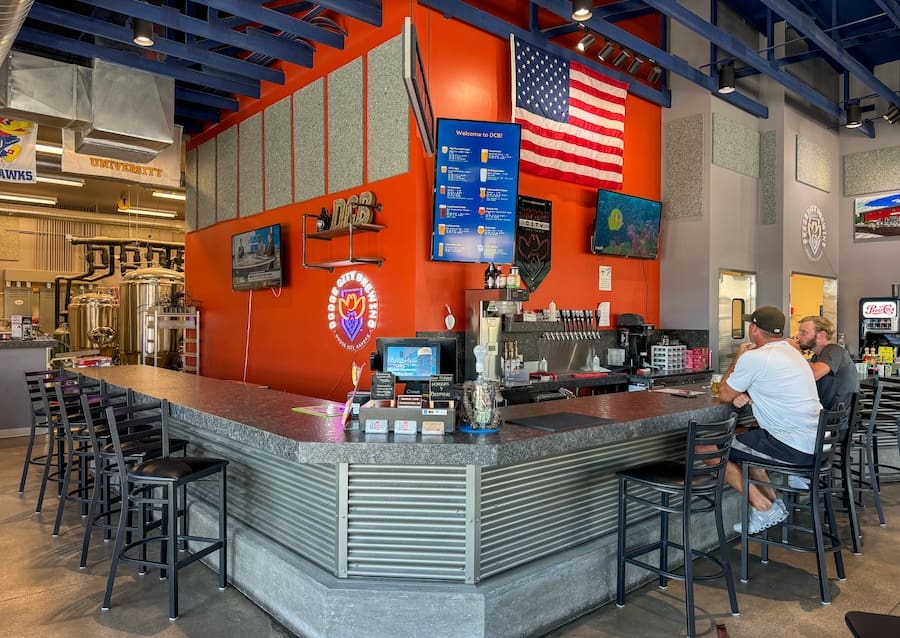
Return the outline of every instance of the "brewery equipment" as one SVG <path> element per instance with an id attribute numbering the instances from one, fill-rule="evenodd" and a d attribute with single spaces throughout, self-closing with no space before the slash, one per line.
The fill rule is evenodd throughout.
<path id="1" fill-rule="evenodd" d="M 118 346 L 118 324 L 119 304 L 113 295 L 105 293 L 85 293 L 74 297 L 68 306 L 68 318 L 70 346 L 73 351 L 98 349 L 102 355 L 114 357 Z"/>
<path id="2" fill-rule="evenodd" d="M 500 343 L 503 315 L 511 316 L 519 312 L 521 302 L 528 300 L 529 296 L 527 290 L 515 288 L 501 288 L 499 289 L 469 289 L 465 291 L 465 299 L 467 315 L 465 374 L 466 379 L 476 379 L 476 362 L 473 354 L 475 345 L 482 345 L 486 350 L 484 357 L 484 378 L 488 380 L 499 380 L 501 361 Z"/>
<path id="3" fill-rule="evenodd" d="M 184 273 L 162 268 L 142 268 L 127 273 L 120 284 L 119 307 L 120 361 L 127 364 L 142 363 L 154 364 L 160 367 L 172 367 L 178 356 L 178 329 L 157 329 L 152 320 L 155 312 L 180 307 L 183 301 Z"/>

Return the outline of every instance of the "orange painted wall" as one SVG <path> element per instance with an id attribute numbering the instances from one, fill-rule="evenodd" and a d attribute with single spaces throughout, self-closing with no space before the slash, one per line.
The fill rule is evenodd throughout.
<path id="1" fill-rule="evenodd" d="M 220 378 L 241 379 L 303 394 L 341 399 L 350 386 L 350 362 L 367 363 L 376 336 L 411 336 L 418 330 L 442 330 L 446 303 L 458 318 L 457 329 L 462 329 L 464 289 L 482 287 L 484 265 L 430 262 L 433 159 L 425 156 L 415 130 L 410 137 L 410 173 L 241 219 L 226 222 L 187 234 L 186 292 L 197 300 L 203 313 L 201 368 L 204 374 Z M 519 192 L 553 201 L 553 268 L 526 307 L 543 308 L 553 299 L 559 307 L 589 308 L 601 301 L 612 301 L 612 313 L 637 312 L 656 325 L 659 320 L 659 262 L 594 256 L 587 249 L 597 193 L 590 189 L 522 173 Z M 301 214 L 332 208 L 332 201 L 364 190 L 372 190 L 383 207 L 376 220 L 388 227 L 382 233 L 358 237 L 358 254 L 372 253 L 385 257 L 384 265 L 356 267 L 377 286 L 380 318 L 372 342 L 358 352 L 343 350 L 327 327 L 326 299 L 338 276 L 350 268 L 332 272 L 302 268 Z M 413 14 L 424 56 L 435 113 L 439 117 L 508 121 L 510 117 L 509 43 L 418 6 Z M 190 142 L 192 147 L 398 34 L 409 6 L 384 2 L 384 26 L 377 30 L 354 23 L 346 51 L 336 52 L 318 51 L 315 71 L 284 67 L 289 77 L 284 87 L 265 86 L 263 98 Z M 230 235 L 270 223 L 281 223 L 287 281 L 278 298 L 272 291 L 234 292 L 230 289 Z M 626 105 L 624 192 L 645 197 L 660 198 L 660 108 L 630 96 Z M 601 293 L 596 289 L 600 264 L 613 266 L 613 291 Z M 318 261 L 345 250 L 346 241 L 312 246 Z M 630 27 L 637 33 L 653 33 L 653 26 L 645 20 Z"/>

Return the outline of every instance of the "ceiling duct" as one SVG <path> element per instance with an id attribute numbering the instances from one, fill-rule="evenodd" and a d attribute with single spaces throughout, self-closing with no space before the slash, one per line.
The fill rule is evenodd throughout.
<path id="1" fill-rule="evenodd" d="M 96 59 L 94 63 L 91 86 L 92 117 L 89 124 L 76 131 L 75 140 L 75 150 L 80 153 L 139 163 L 149 162 L 175 141 L 174 106 L 174 80 L 131 68 Z"/>
<path id="2" fill-rule="evenodd" d="M 10 51 L 29 12 L 35 0 L 0 0 L 0 60 L 3 60 Z"/>
<path id="3" fill-rule="evenodd" d="M 94 59 L 93 69 L 12 51 L 0 71 L 0 108 L 5 115 L 74 131 L 75 152 L 128 162 L 145 163 L 154 160 L 162 150 L 180 141 L 174 122 L 174 79 Z"/>
<path id="4" fill-rule="evenodd" d="M 18 52 L 10 52 L 0 71 L 0 108 L 5 116 L 16 117 L 44 125 L 62 128 L 83 126 L 89 122 L 91 116 L 90 97 L 91 69 Z"/>

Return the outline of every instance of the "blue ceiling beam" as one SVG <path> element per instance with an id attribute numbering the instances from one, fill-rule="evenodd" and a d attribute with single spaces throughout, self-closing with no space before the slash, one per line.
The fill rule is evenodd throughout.
<path id="1" fill-rule="evenodd" d="M 214 89 L 255 98 L 260 97 L 260 83 L 250 84 L 244 81 L 222 79 L 207 73 L 183 68 L 176 65 L 164 63 L 116 49 L 101 46 L 37 30 L 30 27 L 22 27 L 17 38 L 17 42 L 23 42 L 68 54 L 72 54 L 89 58 L 97 58 L 167 77 Z"/>
<path id="2" fill-rule="evenodd" d="M 134 0 L 82 0 L 84 3 L 119 13 L 123 15 L 148 20 L 156 24 L 199 37 L 231 45 L 249 52 L 257 52 L 298 65 L 311 68 L 313 55 L 308 43 L 300 43 L 254 30 L 254 33 L 237 31 L 222 25 L 182 14 L 176 7 L 160 6 Z"/>
<path id="3" fill-rule="evenodd" d="M 317 0 L 315 4 L 328 9 L 345 16 L 351 17 L 376 27 L 382 27 L 382 0 Z"/>
<path id="4" fill-rule="evenodd" d="M 179 100 L 233 112 L 237 112 L 239 108 L 239 102 L 235 99 L 198 90 L 176 85 L 175 90 L 175 99 Z"/>
<path id="5" fill-rule="evenodd" d="M 236 15 L 261 24 L 337 49 L 344 49 L 344 35 L 318 26 L 263 6 L 259 1 L 251 2 L 244 0 L 192 0 L 196 3 Z"/>
<path id="6" fill-rule="evenodd" d="M 161 37 L 157 33 L 152 47 L 139 47 L 133 44 L 133 32 L 131 28 L 104 21 L 48 6 L 40 3 L 35 3 L 29 13 L 28 18 L 123 43 L 133 46 L 136 52 L 148 49 L 185 60 L 205 65 L 255 80 L 262 80 L 284 85 L 284 73 L 277 70 L 246 62 L 239 59 L 202 50 Z"/>
<path id="7" fill-rule="evenodd" d="M 900 4 L 895 0 L 874 0 L 874 1 L 894 24 L 898 28 L 900 28 Z"/>
<path id="8" fill-rule="evenodd" d="M 174 111 L 175 118 L 180 118 L 191 119 L 204 122 L 217 123 L 220 121 L 220 114 L 219 110 L 200 106 L 194 106 L 176 101 Z"/>
<path id="9" fill-rule="evenodd" d="M 419 4 L 441 11 L 444 17 L 457 19 L 502 39 L 508 39 L 509 35 L 514 35 L 522 40 L 567 60 L 577 60 L 592 67 L 599 72 L 628 84 L 630 93 L 656 104 L 667 107 L 671 106 L 671 94 L 667 91 L 663 92 L 637 81 L 634 77 L 592 62 L 592 61 L 569 50 L 549 42 L 542 36 L 533 34 L 527 30 L 515 26 L 499 18 L 464 3 L 453 0 L 419 0 Z M 571 13 L 571 4 L 568 9 Z"/>
<path id="10" fill-rule="evenodd" d="M 810 17 L 796 9 L 792 4 L 783 0 L 760 0 L 769 8 L 806 36 L 837 62 L 851 73 L 861 82 L 890 103 L 900 106 L 900 97 L 889 87 L 882 82 L 867 68 L 841 47 L 816 25 Z"/>
<path id="11" fill-rule="evenodd" d="M 843 118 L 843 110 L 825 96 L 782 69 L 778 65 L 761 57 L 757 51 L 752 49 L 736 37 L 721 30 L 679 4 L 674 0 L 643 0 L 649 5 L 672 18 L 725 51 L 778 82 L 797 95 L 831 116 Z"/>
<path id="12" fill-rule="evenodd" d="M 660 66 L 710 91 L 720 98 L 757 117 L 768 118 L 768 107 L 746 96 L 736 92 L 728 95 L 717 94 L 718 85 L 717 80 L 703 73 L 689 64 L 686 60 L 661 49 L 603 19 L 594 16 L 583 23 L 592 30 L 612 40 L 647 59 L 651 59 Z M 531 0 L 537 4 L 563 18 L 571 15 L 571 3 L 564 0 Z M 626 82 L 642 86 L 647 86 L 637 82 L 630 76 L 623 74 Z M 605 66 L 599 66 L 602 72 L 609 73 L 610 69 Z M 670 91 L 665 91 L 671 101 Z"/>

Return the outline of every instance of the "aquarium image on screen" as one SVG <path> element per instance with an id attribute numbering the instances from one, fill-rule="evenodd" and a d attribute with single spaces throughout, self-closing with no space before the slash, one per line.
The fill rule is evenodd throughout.
<path id="1" fill-rule="evenodd" d="M 661 202 L 605 190 L 599 190 L 591 249 L 593 253 L 608 255 L 648 259 L 657 259 L 661 218 Z"/>
<path id="2" fill-rule="evenodd" d="M 281 232 L 281 224 L 275 224 L 232 236 L 232 289 L 236 291 L 280 287 L 283 283 Z"/>

